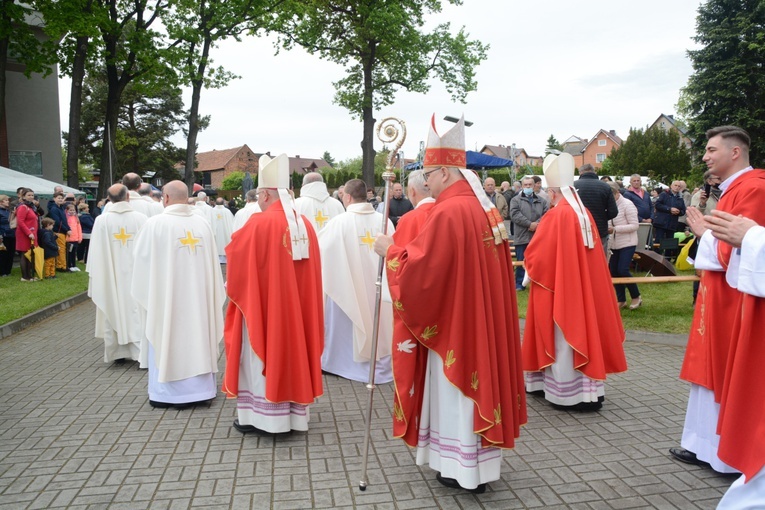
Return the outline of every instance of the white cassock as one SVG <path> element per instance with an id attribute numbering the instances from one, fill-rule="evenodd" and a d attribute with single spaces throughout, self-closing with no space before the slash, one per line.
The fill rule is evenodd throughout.
<path id="1" fill-rule="evenodd" d="M 149 204 L 149 211 L 152 211 L 148 216 L 153 216 L 162 213 L 164 208 L 161 203 L 154 200 L 148 196 L 141 196 L 142 199 Z"/>
<path id="2" fill-rule="evenodd" d="M 153 205 L 150 204 L 145 200 L 148 199 L 151 201 L 150 197 L 146 197 L 141 195 L 135 191 L 128 191 L 129 201 L 133 209 L 136 211 L 145 214 L 148 218 L 156 214 L 156 211 Z"/>
<path id="3" fill-rule="evenodd" d="M 734 250 L 731 260 L 731 266 L 734 262 L 734 257 L 738 258 L 736 281 L 730 282 L 742 292 L 765 299 L 765 227 L 758 226 L 750 229 L 746 234 L 742 243 L 741 250 Z M 732 510 L 765 508 L 765 467 L 758 472 L 747 483 L 743 475 L 736 480 L 727 491 L 719 504 L 717 509 Z M 763 440 L 761 437 L 752 440 Z"/>
<path id="4" fill-rule="evenodd" d="M 219 259 L 220 263 L 225 264 L 226 260 L 225 247 L 230 242 L 233 229 L 233 225 L 234 215 L 223 205 L 216 205 L 212 210 L 212 226 L 215 236 Z"/>
<path id="5" fill-rule="evenodd" d="M 373 327 L 376 296 L 376 284 L 380 258 L 372 249 L 373 240 L 381 231 L 383 216 L 375 211 L 369 203 L 349 205 L 347 211 L 331 220 L 318 234 L 322 265 L 322 278 L 325 295 L 325 345 L 322 357 L 322 370 L 356 381 L 367 382 L 369 377 L 369 364 L 372 354 Z M 390 355 L 391 351 L 393 324 L 392 304 L 382 300 L 381 305 L 375 382 L 386 383 L 393 381 Z M 395 232 L 392 222 L 388 221 L 388 234 Z"/>
<path id="6" fill-rule="evenodd" d="M 136 235 L 147 220 L 146 216 L 134 210 L 128 201 L 113 203 L 108 211 L 97 217 L 92 230 L 89 254 L 86 270 L 89 274 L 88 294 L 96 306 L 95 337 L 104 339 L 104 361 L 108 363 L 121 358 L 138 360 L 143 333 L 141 326 L 141 317 L 139 305 L 132 297 L 130 291 L 132 278 L 134 271 L 134 251 Z M 143 269 L 138 269 L 139 274 L 145 274 Z"/>
<path id="7" fill-rule="evenodd" d="M 300 197 L 295 200 L 295 205 L 298 213 L 307 217 L 314 227 L 317 234 L 324 228 L 329 220 L 345 212 L 343 205 L 338 200 L 331 197 L 324 182 L 312 182 L 302 187 L 300 191 Z"/>
<path id="8" fill-rule="evenodd" d="M 246 202 L 245 207 L 239 210 L 234 217 L 232 228 L 232 232 L 236 231 L 243 227 L 247 221 L 253 214 L 261 212 L 261 210 L 257 202 Z"/>
<path id="9" fill-rule="evenodd" d="M 223 309 L 225 293 L 214 235 L 208 222 L 193 213 L 193 206 L 178 204 L 165 207 L 163 214 L 150 218 L 138 234 L 134 252 L 135 266 L 142 270 L 134 272 L 130 291 L 141 307 L 145 338 L 140 357 L 149 367 L 149 398 L 154 401 L 173 404 L 197 402 L 214 398 L 217 393 L 215 376 L 217 372 L 218 346 L 223 336 Z"/>

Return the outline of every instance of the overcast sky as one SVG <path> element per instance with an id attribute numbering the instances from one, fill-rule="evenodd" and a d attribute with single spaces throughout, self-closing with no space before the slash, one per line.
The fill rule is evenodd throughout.
<path id="1" fill-rule="evenodd" d="M 465 132 L 468 150 L 480 150 L 483 145 L 512 145 L 525 148 L 530 155 L 542 155 L 550 133 L 562 142 L 572 135 L 590 139 L 599 129 L 614 130 L 624 139 L 631 127 L 646 127 L 662 113 L 673 115 L 678 95 L 693 70 L 685 52 L 694 47 L 695 21 L 699 0 L 579 1 L 552 0 L 533 2 L 502 0 L 464 0 L 462 7 L 444 6 L 444 12 L 434 16 L 433 22 L 450 21 L 455 32 L 463 25 L 472 37 L 491 45 L 486 61 L 477 68 L 478 90 L 468 95 L 466 104 L 454 104 L 439 82 L 433 82 L 429 94 L 398 93 L 394 104 L 374 114 L 378 120 L 392 115 L 406 121 L 408 136 L 403 149 L 406 158 L 416 158 L 420 141 L 426 138 L 429 118 L 435 112 L 440 134 L 453 125 L 442 120 L 445 115 L 464 116 L 475 124 Z M 255 152 L 319 158 L 327 150 L 336 161 L 361 156 L 362 122 L 352 119 L 346 110 L 333 104 L 333 82 L 343 77 L 342 67 L 297 50 L 274 55 L 272 42 L 266 39 L 246 38 L 240 43 L 229 41 L 212 51 L 215 63 L 242 77 L 222 89 L 202 91 L 200 113 L 212 116 L 209 128 L 198 135 L 199 152 L 247 145 Z M 60 79 L 61 123 L 66 127 L 70 81 Z M 180 137 L 175 140 L 178 145 L 186 144 Z M 375 147 L 379 150 L 383 143 L 376 140 Z M 191 94 L 183 95 L 188 104 Z"/>

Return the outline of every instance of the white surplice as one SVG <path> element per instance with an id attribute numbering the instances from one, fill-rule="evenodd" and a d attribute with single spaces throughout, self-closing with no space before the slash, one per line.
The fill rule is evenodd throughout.
<path id="1" fill-rule="evenodd" d="M 340 201 L 329 196 L 325 182 L 312 182 L 302 187 L 300 191 L 300 197 L 295 200 L 296 210 L 310 221 L 317 233 L 323 229 L 329 220 L 345 212 L 345 209 Z"/>
<path id="2" fill-rule="evenodd" d="M 234 217 L 232 228 L 232 233 L 242 228 L 247 221 L 253 214 L 262 212 L 257 202 L 246 202 L 245 207 L 239 210 Z"/>
<path id="3" fill-rule="evenodd" d="M 380 258 L 372 249 L 374 238 L 381 232 L 383 216 L 375 211 L 369 203 L 349 205 L 346 212 L 335 217 L 318 233 L 322 264 L 322 277 L 325 296 L 325 346 L 322 358 L 322 369 L 349 379 L 364 382 L 368 381 L 369 365 L 372 355 L 373 328 L 376 296 L 376 284 Z M 376 373 L 380 375 L 375 382 L 384 383 L 392 382 L 391 355 L 393 323 L 392 303 L 381 300 Z M 389 219 L 387 229 L 389 234 L 395 230 Z"/>
<path id="4" fill-rule="evenodd" d="M 209 206 L 206 202 L 200 201 L 194 202 L 194 208 L 191 210 L 195 213 L 198 214 L 202 217 L 212 226 L 212 216 L 213 208 Z"/>
<path id="5" fill-rule="evenodd" d="M 193 212 L 193 207 L 185 204 L 167 206 L 162 214 L 149 218 L 137 236 L 134 254 L 136 268 L 131 285 L 131 293 L 141 307 L 146 342 L 152 345 L 154 358 L 151 365 L 156 369 L 156 384 L 182 381 L 217 372 L 218 345 L 223 338 L 223 309 L 225 294 L 215 239 L 209 223 Z M 172 393 L 176 400 L 170 403 L 195 402 L 199 389 L 195 379 L 189 382 L 187 395 L 175 384 Z M 140 351 L 142 359 L 148 365 L 148 345 Z M 155 376 L 150 365 L 150 379 Z M 216 386 L 213 377 L 208 379 Z"/>
<path id="6" fill-rule="evenodd" d="M 428 365 L 426 370 L 422 409 L 420 417 L 416 455 L 416 465 L 426 465 L 439 472 L 442 477 L 456 479 L 461 487 L 468 489 L 474 489 L 480 484 L 492 482 L 500 478 L 502 455 L 502 449 L 483 447 L 481 437 L 473 432 L 473 415 L 475 406 L 474 402 L 463 395 L 461 391 L 446 378 L 443 372 L 443 360 L 432 349 L 428 354 Z"/>
<path id="7" fill-rule="evenodd" d="M 139 305 L 130 294 L 131 282 L 134 271 L 134 251 L 136 235 L 147 220 L 146 216 L 134 210 L 129 201 L 113 203 L 108 211 L 98 216 L 93 227 L 86 270 L 89 274 L 88 294 L 96 306 L 95 337 L 104 339 L 104 362 L 110 362 L 122 358 L 138 360 L 143 332 L 141 326 L 141 315 Z M 143 274 L 143 270 L 139 268 L 138 273 Z"/>
<path id="8" fill-rule="evenodd" d="M 219 259 L 222 264 L 226 262 L 225 246 L 230 242 L 233 229 L 233 225 L 234 215 L 223 205 L 216 205 L 212 211 L 212 226 L 215 236 Z"/>

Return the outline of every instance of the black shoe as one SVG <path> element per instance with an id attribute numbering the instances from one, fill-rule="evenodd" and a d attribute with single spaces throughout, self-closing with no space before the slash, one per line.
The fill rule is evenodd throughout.
<path id="1" fill-rule="evenodd" d="M 436 478 L 438 482 L 445 486 L 449 488 L 457 489 L 461 489 L 474 494 L 483 494 L 486 489 L 486 483 L 480 484 L 474 489 L 465 489 L 454 479 L 443 477 L 438 473 Z"/>
<path id="2" fill-rule="evenodd" d="M 149 399 L 149 403 L 151 407 L 161 409 L 165 409 L 169 408 L 173 405 L 172 404 L 150 400 Z"/>
<path id="3" fill-rule="evenodd" d="M 241 425 L 238 419 L 235 419 L 233 423 L 233 427 L 238 431 L 244 434 L 253 433 L 264 432 L 251 425 Z"/>
<path id="4" fill-rule="evenodd" d="M 673 448 L 675 447 L 669 449 L 669 452 L 672 458 L 687 464 L 703 466 L 710 466 L 707 462 L 702 461 L 697 458 L 696 454 L 683 448 Z"/>
<path id="5" fill-rule="evenodd" d="M 572 410 L 586 412 L 591 412 L 600 410 L 602 407 L 602 400 L 597 402 L 582 402 L 575 405 L 571 407 Z"/>
<path id="6" fill-rule="evenodd" d="M 545 396 L 545 391 L 543 390 L 537 390 L 533 391 L 526 391 L 527 395 L 530 395 L 544 398 Z"/>
<path id="7" fill-rule="evenodd" d="M 114 364 L 117 366 L 123 366 L 126 362 L 126 358 L 120 358 L 114 360 Z"/>

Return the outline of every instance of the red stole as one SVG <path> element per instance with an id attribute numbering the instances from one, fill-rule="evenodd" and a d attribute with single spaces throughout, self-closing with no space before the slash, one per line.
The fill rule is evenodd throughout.
<path id="1" fill-rule="evenodd" d="M 714 391 L 716 402 L 720 402 L 734 323 L 741 310 L 743 294 L 727 285 L 724 271 L 703 271 L 686 352 L 679 378 Z M 761 224 L 765 224 L 765 209 L 761 205 L 765 192 L 765 172 L 755 169 L 741 175 L 726 189 L 717 205 L 717 209 L 735 215 L 742 215 L 752 219 Z M 733 248 L 725 242 L 718 242 L 717 258 L 721 265 L 727 269 Z"/>
<path id="2" fill-rule="evenodd" d="M 525 251 L 525 268 L 532 282 L 530 293 L 522 347 L 523 357 L 523 369 L 527 371 L 539 371 L 555 362 L 554 325 L 558 325 L 562 331 L 566 341 L 574 351 L 574 368 L 591 379 L 606 380 L 606 374 L 625 371 L 627 367 L 623 346 L 625 335 L 604 252 L 596 229 L 593 230 L 595 245 L 591 250 L 584 246 L 577 216 L 567 201 L 563 200 L 542 217 L 538 229 Z M 589 211 L 591 225 L 595 224 Z"/>
<path id="3" fill-rule="evenodd" d="M 405 246 L 390 246 L 386 259 L 387 274 L 395 312 L 408 332 L 403 342 L 397 338 L 393 346 L 396 387 L 396 403 L 394 407 L 394 434 L 415 445 L 422 398 L 424 376 L 415 381 L 415 370 L 401 367 L 417 367 L 418 360 L 401 361 L 402 356 L 427 358 L 428 348 L 441 358 L 445 377 L 475 403 L 473 431 L 481 436 L 484 446 L 511 448 L 522 424 L 527 420 L 525 395 L 521 368 L 516 296 L 510 284 L 513 279 L 509 247 L 507 242 L 496 245 L 486 214 L 466 181 L 459 180 L 441 193 L 419 235 Z"/>
<path id="4" fill-rule="evenodd" d="M 226 369 L 222 390 L 229 397 L 237 397 L 242 343 L 242 320 L 246 322 L 251 347 L 264 364 L 263 374 L 266 380 L 266 399 L 271 402 L 292 402 L 310 405 L 322 392 L 321 356 L 324 340 L 323 297 L 319 245 L 314 231 L 309 221 L 304 219 L 309 240 L 309 258 L 293 262 L 288 227 L 281 203 L 277 201 L 262 213 L 252 216 L 242 228 L 234 233 L 226 251 L 228 263 L 227 272 L 227 290 L 230 301 L 227 311 L 225 330 Z"/>

